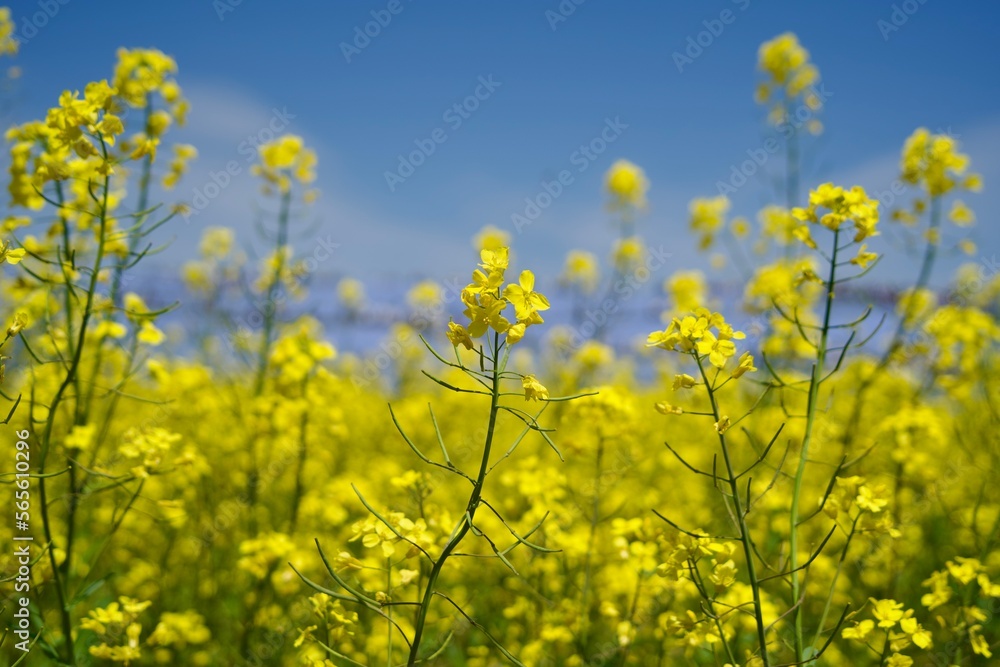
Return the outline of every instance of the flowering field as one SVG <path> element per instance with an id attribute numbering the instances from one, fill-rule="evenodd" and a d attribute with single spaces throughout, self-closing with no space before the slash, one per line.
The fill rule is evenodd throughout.
<path id="1" fill-rule="evenodd" d="M 968 201 L 982 188 L 974 151 L 946 134 L 916 128 L 900 149 L 899 176 L 911 195 L 888 207 L 854 183 L 804 182 L 798 152 L 823 131 L 818 69 L 794 34 L 786 32 L 760 46 L 756 97 L 787 160 L 785 197 L 738 218 L 725 194 L 690 201 L 689 229 L 703 250 L 750 269 L 739 303 L 721 301 L 703 272 L 677 265 L 656 295 L 663 316 L 631 350 L 608 345 L 621 286 L 648 282 L 651 252 L 641 239 L 643 214 L 657 199 L 640 166 L 614 161 L 603 180 L 607 207 L 619 236 L 605 263 L 590 251 L 572 250 L 557 281 L 521 264 L 512 234 L 489 226 L 476 236 L 467 258 L 469 282 L 453 296 L 435 281 L 408 286 L 407 315 L 384 330 L 382 345 L 368 352 L 338 350 L 339 331 L 294 308 L 310 289 L 336 292 L 343 323 L 365 320 L 369 302 L 359 279 L 319 285 L 289 239 L 314 202 L 318 155 L 294 133 L 261 144 L 253 166 L 271 252 L 258 263 L 247 261 L 233 228 L 209 226 L 179 271 L 187 289 L 177 302 L 155 300 L 135 287 L 158 248 L 149 240 L 189 212 L 171 196 L 198 150 L 170 138 L 188 115 L 183 73 L 172 58 L 155 49 L 121 49 L 102 80 L 84 81 L 52 101 L 48 114 L 7 130 L 9 204 L 2 235 L 2 482 L 0 652 L 8 665 L 440 665 L 456 666 L 743 665 L 990 665 L 1000 639 L 1000 508 L 998 416 L 1000 401 L 1000 279 L 972 261 L 941 290 L 930 279 L 941 252 L 977 253 L 966 232 L 976 219 Z M 888 227 L 919 249 L 906 288 L 887 309 L 858 300 L 881 258 L 875 241 Z M 0 14 L 0 52 L 16 53 L 9 13 Z M 187 311 L 184 337 L 166 336 L 172 316 Z M 581 318 L 600 304 L 602 318 Z"/>

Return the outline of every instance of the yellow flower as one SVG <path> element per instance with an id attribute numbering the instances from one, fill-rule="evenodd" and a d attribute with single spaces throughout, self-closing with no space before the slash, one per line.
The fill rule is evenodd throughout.
<path id="1" fill-rule="evenodd" d="M 161 344 L 165 338 L 165 334 L 150 321 L 144 321 L 140 327 L 137 336 L 137 341 L 153 346 L 157 346 Z"/>
<path id="2" fill-rule="evenodd" d="M 890 599 L 876 600 L 872 598 L 870 600 L 873 605 L 872 614 L 875 619 L 879 621 L 878 627 L 885 628 L 892 628 L 898 621 L 904 617 L 903 604 Z"/>
<path id="3" fill-rule="evenodd" d="M 522 377 L 522 384 L 525 394 L 525 400 L 547 400 L 549 397 L 549 393 L 546 387 L 539 383 L 533 375 L 526 375 Z"/>
<path id="4" fill-rule="evenodd" d="M 939 197 L 951 191 L 957 184 L 956 179 L 964 176 L 969 163 L 969 158 L 958 151 L 958 144 L 953 138 L 945 134 L 932 134 L 925 128 L 917 128 L 904 144 L 900 164 L 902 180 L 907 183 L 921 186 L 932 197 Z M 981 179 L 972 175 L 964 178 L 961 185 L 967 189 L 975 191 L 981 186 Z"/>
<path id="5" fill-rule="evenodd" d="M 854 639 L 860 641 L 865 641 L 866 637 L 872 632 L 875 626 L 875 622 L 869 619 L 865 619 L 851 627 L 846 627 L 842 632 L 842 636 L 846 639 Z"/>
<path id="6" fill-rule="evenodd" d="M 93 445 L 96 435 L 96 430 L 94 424 L 88 424 L 84 425 L 75 425 L 65 439 L 63 444 L 69 449 L 75 449 L 83 451 L 89 450 Z"/>
<path id="7" fill-rule="evenodd" d="M 505 333 L 510 327 L 510 322 L 500 314 L 508 303 L 504 300 L 487 293 L 476 295 L 467 295 L 464 291 L 462 297 L 467 307 L 464 313 L 469 320 L 468 333 L 473 338 L 478 338 L 486 333 L 487 329 L 491 327 L 498 333 Z"/>
<path id="8" fill-rule="evenodd" d="M 628 207 L 643 208 L 646 204 L 645 194 L 648 188 L 648 184 L 643 170 L 631 162 L 622 159 L 615 162 L 605 176 L 605 184 L 608 191 L 613 197 L 612 205 L 621 208 Z"/>
<path id="9" fill-rule="evenodd" d="M 519 284 L 507 284 L 502 295 L 514 306 L 516 316 L 519 321 L 531 320 L 533 315 L 538 311 L 550 309 L 550 304 L 545 296 L 534 291 L 534 274 L 528 270 L 523 270 L 519 277 Z M 537 318 L 539 324 L 542 318 Z"/>
<path id="10" fill-rule="evenodd" d="M 427 280 L 416 284 L 407 294 L 407 301 L 411 307 L 417 310 L 433 310 L 439 306 L 443 298 L 443 289 L 435 281 Z"/>
<path id="11" fill-rule="evenodd" d="M 11 18 L 10 9 L 7 7 L 0 7 L 0 54 L 14 55 L 18 52 L 19 42 L 15 34 L 15 25 Z"/>
<path id="12" fill-rule="evenodd" d="M 689 203 L 690 221 L 690 226 L 692 230 L 700 234 L 699 248 L 705 249 L 711 246 L 716 232 L 725 225 L 725 217 L 730 207 L 730 201 L 724 194 L 713 198 L 696 198 Z"/>
<path id="13" fill-rule="evenodd" d="M 127 333 L 125 326 L 118 322 L 111 320 L 102 320 L 95 328 L 94 334 L 96 338 L 101 339 L 108 337 L 117 339 L 124 338 Z"/>
<path id="14" fill-rule="evenodd" d="M 875 253 L 866 251 L 867 245 L 863 243 L 859 248 L 857 256 L 850 260 L 850 263 L 858 266 L 865 270 L 870 263 L 878 259 L 878 255 Z"/>
<path id="15" fill-rule="evenodd" d="M 715 429 L 720 435 L 725 433 L 729 429 L 731 422 L 730 418 L 727 416 L 721 416 L 719 421 L 715 422 L 714 425 Z"/>
<path id="16" fill-rule="evenodd" d="M 674 376 L 673 385 L 673 390 L 675 391 L 680 388 L 687 389 L 691 388 L 699 384 L 692 376 L 685 374 L 679 374 Z"/>
<path id="17" fill-rule="evenodd" d="M 480 253 L 481 261 L 480 266 L 485 269 L 490 273 L 499 272 L 502 277 L 504 271 L 508 268 L 509 260 L 509 247 L 502 246 L 495 249 L 482 249 Z"/>
<path id="18" fill-rule="evenodd" d="M 704 274 L 699 271 L 678 271 L 664 282 L 664 291 L 668 293 L 673 301 L 673 310 L 679 312 L 688 312 L 692 311 L 705 302 L 707 290 Z"/>
<path id="19" fill-rule="evenodd" d="M 473 349 L 473 343 L 471 338 L 465 327 L 450 320 L 448 327 L 447 337 L 455 347 L 462 345 L 470 350 Z"/>
<path id="20" fill-rule="evenodd" d="M 684 413 L 683 409 L 681 407 L 672 405 L 670 403 L 661 401 L 656 403 L 654 406 L 657 412 L 666 415 L 679 415 Z"/>
<path id="21" fill-rule="evenodd" d="M 473 243 L 477 250 L 496 250 L 501 247 L 508 246 L 510 241 L 510 234 L 492 225 L 487 225 L 480 230 L 474 239 Z"/>
<path id="22" fill-rule="evenodd" d="M 969 627 L 969 640 L 974 653 L 988 658 L 992 657 L 992 652 L 990 651 L 989 644 L 981 634 L 982 626 L 977 624 Z"/>
<path id="23" fill-rule="evenodd" d="M 26 251 L 22 248 L 11 248 L 9 244 L 10 243 L 0 242 L 0 263 L 5 262 L 12 265 L 16 265 L 24 258 Z"/>
<path id="24" fill-rule="evenodd" d="M 316 180 L 315 168 L 317 161 L 315 152 L 305 147 L 302 138 L 296 135 L 284 135 L 272 141 L 259 146 L 260 164 L 252 166 L 252 172 L 262 177 L 266 184 L 273 185 L 282 193 L 288 192 L 293 178 L 301 184 L 307 184 Z"/>
<path id="25" fill-rule="evenodd" d="M 337 286 L 337 293 L 340 303 L 349 310 L 354 311 L 360 310 L 364 304 L 365 300 L 365 292 L 363 284 L 358 280 L 351 278 L 345 278 L 340 280 Z"/>
<path id="26" fill-rule="evenodd" d="M 14 337 L 28 326 L 28 319 L 26 314 L 22 312 L 17 312 L 11 324 L 8 328 L 6 333 L 7 337 Z"/>
<path id="27" fill-rule="evenodd" d="M 742 354 L 739 358 L 737 367 L 732 371 L 731 376 L 735 379 L 740 377 L 747 372 L 755 372 L 758 370 L 754 365 L 754 360 L 752 355 L 747 351 Z"/>
<path id="28" fill-rule="evenodd" d="M 622 273 L 626 273 L 632 270 L 639 265 L 642 260 L 644 249 L 643 241 L 635 235 L 630 237 L 616 240 L 612 252 L 612 258 L 615 268 Z"/>
<path id="29" fill-rule="evenodd" d="M 597 257 L 592 253 L 580 250 L 572 250 L 567 255 L 563 271 L 560 280 L 563 284 L 578 287 L 585 293 L 591 293 L 597 286 L 599 279 L 599 270 Z"/>
<path id="30" fill-rule="evenodd" d="M 703 337 L 698 341 L 696 346 L 699 355 L 708 355 L 710 363 L 720 369 L 724 367 L 728 359 L 736 354 L 736 346 L 732 341 L 721 338 L 717 338 L 711 331 L 706 331 Z"/>
<path id="31" fill-rule="evenodd" d="M 952 203 L 952 207 L 949 213 L 949 219 L 955 224 L 963 227 L 972 225 L 975 221 L 975 214 L 964 202 L 956 200 Z"/>

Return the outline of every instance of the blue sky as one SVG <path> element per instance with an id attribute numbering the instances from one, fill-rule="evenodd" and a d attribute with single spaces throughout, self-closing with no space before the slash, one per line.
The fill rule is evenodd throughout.
<path id="1" fill-rule="evenodd" d="M 177 58 L 180 82 L 193 105 L 189 125 L 173 136 L 198 145 L 201 155 L 186 179 L 166 200 L 190 199 L 233 159 L 242 171 L 201 213 L 164 231 L 176 243 L 154 262 L 165 268 L 190 255 L 192 244 L 206 225 L 232 225 L 252 250 L 255 190 L 240 144 L 279 117 L 318 151 L 320 199 L 297 242 L 304 253 L 331 241 L 338 249 L 319 271 L 370 277 L 466 275 L 474 259 L 469 239 L 485 223 L 512 229 L 511 218 L 562 169 L 573 168 L 574 152 L 600 135 L 609 120 L 625 127 L 602 154 L 596 155 L 531 226 L 513 240 L 521 264 L 553 277 L 568 250 L 579 246 L 605 256 L 615 234 L 600 191 L 603 174 L 615 159 L 625 157 L 644 167 L 651 182 L 650 208 L 638 228 L 647 241 L 672 253 L 669 270 L 708 267 L 686 230 L 688 200 L 716 193 L 716 185 L 768 137 L 762 110 L 752 100 L 758 44 L 784 31 L 793 30 L 811 53 L 830 95 L 822 116 L 827 131 L 812 147 L 804 185 L 828 180 L 884 192 L 896 177 L 900 145 L 918 125 L 956 135 L 987 182 L 983 193 L 966 198 L 977 212 L 978 261 L 989 262 L 1000 250 L 996 219 L 1000 204 L 995 185 L 1000 179 L 1000 56 L 993 33 L 1000 5 L 968 2 L 786 2 L 754 0 L 691 2 L 563 1 L 573 12 L 555 21 L 559 0 L 476 2 L 401 0 L 392 15 L 389 2 L 266 2 L 262 0 L 178 0 L 163 2 L 25 0 L 11 4 L 15 21 L 37 25 L 15 62 L 24 69 L 14 119 L 41 116 L 61 92 L 110 75 L 117 46 L 157 47 Z M 415 172 L 391 191 L 384 174 L 439 127 L 447 137 Z M 875 280 L 912 280 L 916 270 L 888 233 L 874 244 L 896 254 L 875 273 Z M 760 174 L 734 195 L 734 213 L 751 216 L 775 194 Z M 447 109 L 476 91 L 482 79 L 494 82 L 476 109 L 457 126 Z M 680 72 L 673 57 L 708 27 L 720 33 Z M 392 18 L 363 48 L 343 53 L 374 13 Z M 936 274 L 940 281 L 961 258 L 946 258 Z M 764 169 L 778 176 L 782 166 L 776 157 Z M 725 9 L 731 12 L 729 25 L 714 23 Z"/>

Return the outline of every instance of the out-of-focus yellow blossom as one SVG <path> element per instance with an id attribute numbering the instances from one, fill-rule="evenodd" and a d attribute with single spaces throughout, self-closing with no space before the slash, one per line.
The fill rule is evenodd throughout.
<path id="1" fill-rule="evenodd" d="M 234 233 L 232 229 L 227 227 L 207 227 L 203 232 L 199 247 L 200 253 L 205 257 L 217 259 L 222 259 L 228 256 L 232 250 L 234 242 Z"/>
<path id="2" fill-rule="evenodd" d="M 22 312 L 18 312 L 14 317 L 6 332 L 6 337 L 13 337 L 17 335 L 28 326 L 28 316 Z"/>
<path id="3" fill-rule="evenodd" d="M 856 265 L 863 269 L 865 269 L 873 262 L 879 258 L 878 254 L 871 252 L 867 252 L 867 244 L 861 244 L 855 257 L 850 260 L 851 264 Z"/>
<path id="4" fill-rule="evenodd" d="M 975 214 L 964 202 L 956 200 L 952 204 L 949 214 L 949 219 L 956 225 L 964 227 L 971 226 L 975 221 Z"/>
<path id="5" fill-rule="evenodd" d="M 924 288 L 917 290 L 907 289 L 900 295 L 896 307 L 896 314 L 904 318 L 908 327 L 917 322 L 923 321 L 937 305 L 937 297 L 934 291 Z"/>
<path id="6" fill-rule="evenodd" d="M 605 176 L 605 186 L 612 198 L 612 207 L 620 209 L 635 208 L 644 208 L 646 204 L 646 195 L 649 185 L 643 170 L 636 165 L 626 160 L 622 159 L 616 161 L 611 167 Z"/>
<path id="7" fill-rule="evenodd" d="M 473 241 L 476 250 L 496 250 L 502 247 L 506 247 L 510 245 L 510 233 L 491 225 L 486 225 L 477 233 Z"/>
<path id="8" fill-rule="evenodd" d="M 179 181 L 187 171 L 190 161 L 197 157 L 197 149 L 191 145 L 185 144 L 178 144 L 173 147 L 174 156 L 169 165 L 168 173 L 163 176 L 162 183 L 164 188 L 169 190 L 176 186 Z"/>
<path id="9" fill-rule="evenodd" d="M 596 288 L 600 278 L 599 263 L 597 257 L 592 253 L 580 250 L 572 250 L 567 255 L 560 281 L 562 284 L 579 288 L 584 294 L 591 294 Z"/>
<path id="10" fill-rule="evenodd" d="M 342 278 L 337 285 L 337 295 L 341 305 L 349 311 L 354 312 L 360 311 L 364 306 L 366 298 L 364 286 L 359 280 L 352 278 Z"/>
<path id="11" fill-rule="evenodd" d="M 767 205 L 758 214 L 758 219 L 765 237 L 772 239 L 783 245 L 790 244 L 795 237 L 793 233 L 800 225 L 786 208 L 776 205 Z"/>
<path id="12" fill-rule="evenodd" d="M 627 273 L 636 269 L 642 262 L 645 249 L 643 242 L 638 236 L 632 236 L 624 239 L 620 239 L 616 241 L 612 252 L 613 265 L 619 273 Z"/>
<path id="13" fill-rule="evenodd" d="M 718 231 L 724 227 L 726 216 L 730 207 L 730 200 L 724 195 L 710 198 L 699 198 L 692 200 L 689 205 L 690 219 L 690 228 L 699 235 L 699 248 L 705 249 L 711 246 Z"/>
<path id="14" fill-rule="evenodd" d="M 671 311 L 676 312 L 692 312 L 707 301 L 707 286 L 704 274 L 700 271 L 678 271 L 665 281 L 663 288 L 671 300 Z"/>
<path id="15" fill-rule="evenodd" d="M 119 322 L 111 320 L 101 320 L 94 329 L 94 336 L 99 339 L 107 337 L 117 339 L 124 338 L 127 334 L 127 330 L 125 326 Z"/>
<path id="16" fill-rule="evenodd" d="M 901 165 L 902 178 L 906 183 L 917 185 L 931 197 L 939 197 L 950 192 L 957 186 L 972 190 L 978 189 L 981 181 L 977 175 L 965 175 L 969 162 L 968 156 L 959 152 L 957 141 L 946 134 L 933 134 L 926 128 L 917 128 L 906 141 L 902 150 Z"/>
<path id="17" fill-rule="evenodd" d="M 93 424 L 75 425 L 70 432 L 65 438 L 64 444 L 68 449 L 86 451 L 92 448 L 96 437 L 96 430 Z"/>
<path id="18" fill-rule="evenodd" d="M 814 116 L 822 108 L 822 101 L 812 88 L 818 84 L 820 77 L 818 69 L 809 60 L 809 53 L 799 42 L 795 33 L 787 32 L 761 44 L 758 53 L 758 67 L 765 75 L 765 80 L 759 84 L 755 93 L 757 103 L 770 105 L 769 120 L 776 125 L 788 121 L 788 116 L 800 116 L 791 106 L 800 102 L 809 113 L 807 127 L 812 134 L 819 134 L 823 126 Z"/>
<path id="19" fill-rule="evenodd" d="M 314 151 L 306 147 L 302 138 L 296 135 L 287 134 L 259 146 L 260 163 L 253 165 L 251 171 L 265 181 L 265 192 L 271 185 L 284 195 L 290 191 L 293 181 L 303 185 L 311 184 L 316 178 L 315 169 L 318 160 Z"/>
<path id="20" fill-rule="evenodd" d="M 179 613 L 166 612 L 161 615 L 158 623 L 153 631 L 147 639 L 147 643 L 152 645 L 184 647 L 189 644 L 203 644 L 210 640 L 211 634 L 206 626 L 204 617 L 193 611 L 187 611 Z"/>
<path id="21" fill-rule="evenodd" d="M 444 297 L 443 289 L 436 281 L 426 280 L 418 283 L 411 288 L 406 297 L 407 301 L 412 309 L 428 311 L 439 307 Z"/>
<path id="22" fill-rule="evenodd" d="M 9 7 L 0 7 L 0 54 L 11 55 L 17 54 L 19 46 L 19 42 L 15 35 L 15 25 L 11 17 L 11 13 Z"/>

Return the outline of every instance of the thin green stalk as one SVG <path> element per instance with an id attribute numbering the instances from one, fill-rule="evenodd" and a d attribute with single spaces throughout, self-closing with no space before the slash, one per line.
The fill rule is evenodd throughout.
<path id="1" fill-rule="evenodd" d="M 290 190 L 282 194 L 278 220 L 278 228 L 275 249 L 276 254 L 274 272 L 269 282 L 264 308 L 264 329 L 258 353 L 257 366 L 252 395 L 255 400 L 262 395 L 269 367 L 269 360 L 277 318 L 277 308 L 275 302 L 278 292 L 281 274 L 284 268 L 284 248 L 287 243 L 291 196 Z M 258 498 L 257 445 L 257 434 L 251 432 L 247 446 L 250 456 L 250 468 L 247 475 L 248 521 L 250 535 L 256 534 L 255 508 Z"/>
<path id="2" fill-rule="evenodd" d="M 68 527 L 64 561 L 61 566 L 57 563 L 54 551 L 55 547 L 48 510 L 45 470 L 45 463 L 51 447 L 52 435 L 59 408 L 66 390 L 75 381 L 85 345 L 87 326 L 93 311 L 93 302 L 102 262 L 104 258 L 107 229 L 107 206 L 109 187 L 109 177 L 104 177 L 103 194 L 100 213 L 100 227 L 96 257 L 89 284 L 74 354 L 66 375 L 57 390 L 50 405 L 41 441 L 42 447 L 39 468 L 39 491 L 43 524 L 54 582 L 60 605 L 61 623 L 66 652 L 64 658 L 69 665 L 77 665 L 73 648 L 71 612 L 66 600 L 72 555 L 73 530 L 76 506 L 78 501 L 75 485 L 75 465 L 72 460 L 68 461 L 70 476 Z M 106 145 L 103 151 L 107 160 Z"/>
<path id="3" fill-rule="evenodd" d="M 792 130 L 786 141 L 786 166 L 785 195 L 786 207 L 789 213 L 794 207 L 798 206 L 799 178 L 800 174 L 800 161 L 798 135 L 798 129 L 793 127 L 789 124 Z M 793 243 L 786 243 L 784 253 L 786 259 L 791 259 Z M 786 99 L 785 106 L 786 123 L 791 116 L 790 104 Z"/>
<path id="4" fill-rule="evenodd" d="M 304 494 L 304 482 L 303 478 L 305 465 L 307 457 L 307 435 L 309 412 L 307 407 L 302 413 L 300 420 L 299 445 L 298 457 L 296 469 L 294 494 L 292 500 L 292 507 L 289 534 L 295 534 L 301 501 Z M 303 400 L 307 400 L 308 375 L 303 379 L 301 389 Z"/>
<path id="5" fill-rule="evenodd" d="M 392 657 L 393 643 L 392 607 L 390 605 L 386 611 L 387 617 L 386 627 L 387 631 L 387 667 L 392 667 L 393 663 Z M 391 558 L 386 557 L 386 594 L 389 595 L 391 591 L 391 579 L 392 565 Z"/>
<path id="6" fill-rule="evenodd" d="M 805 431 L 798 466 L 795 477 L 790 516 L 790 565 L 792 581 L 792 604 L 796 606 L 793 613 L 794 619 L 794 641 L 796 661 L 801 663 L 804 659 L 803 620 L 803 605 L 799 604 L 801 595 L 798 548 L 798 533 L 799 511 L 802 488 L 809 451 L 812 440 L 821 381 L 824 371 L 836 279 L 837 258 L 839 250 L 839 230 L 835 230 L 828 280 L 825 284 L 826 294 L 823 322 L 809 389 Z"/>
<path id="7" fill-rule="evenodd" d="M 446 561 L 459 545 L 471 528 L 477 510 L 481 500 L 484 483 L 489 464 L 499 406 L 499 400 L 501 381 L 499 363 L 500 342 L 498 333 L 494 333 L 494 343 L 491 356 L 492 366 L 492 392 L 489 419 L 485 443 L 479 471 L 465 511 L 438 559 L 433 563 L 417 614 L 407 667 L 412 667 L 417 663 L 421 640 L 437 580 Z"/>
<path id="8" fill-rule="evenodd" d="M 254 397 L 261 396 L 269 364 L 270 347 L 273 341 L 274 331 L 277 322 L 275 301 L 277 297 L 284 265 L 284 249 L 287 244 L 290 209 L 290 190 L 282 194 L 279 213 L 278 226 L 275 250 L 276 254 L 274 272 L 269 283 L 264 306 L 264 332 L 258 353 L 257 368 L 254 386 Z"/>
<path id="9" fill-rule="evenodd" d="M 114 269 L 110 294 L 110 301 L 113 306 L 120 306 L 122 279 L 126 263 L 135 250 L 139 238 L 140 226 L 144 220 L 144 213 L 148 206 L 149 188 L 151 181 L 151 170 L 153 159 L 152 154 L 147 154 L 144 160 L 140 177 L 137 209 L 139 213 L 135 228 L 130 232 L 128 240 L 128 254 L 119 261 Z M 152 115 L 152 94 L 148 96 L 144 114 L 144 126 L 148 137 L 150 133 L 150 123 Z"/>
<path id="10" fill-rule="evenodd" d="M 760 648 L 760 656 L 763 667 L 770 667 L 770 660 L 767 648 L 766 627 L 763 619 L 759 580 L 757 575 L 754 551 L 739 490 L 726 439 L 723 432 L 719 432 L 718 436 L 727 473 L 727 477 L 734 505 L 734 511 L 739 533 L 739 538 L 743 548 L 746 561 L 749 582 L 753 593 L 754 615 Z M 695 352 L 694 356 L 707 391 L 716 423 L 720 422 L 721 418 L 714 390 L 708 378 L 700 357 Z"/>
<path id="11" fill-rule="evenodd" d="M 830 610 L 838 581 L 841 574 L 852 539 L 856 531 L 856 527 L 861 515 L 860 511 L 853 521 L 852 526 L 843 549 L 841 553 L 835 573 L 814 638 L 810 646 L 814 647 L 818 644 Z"/>

